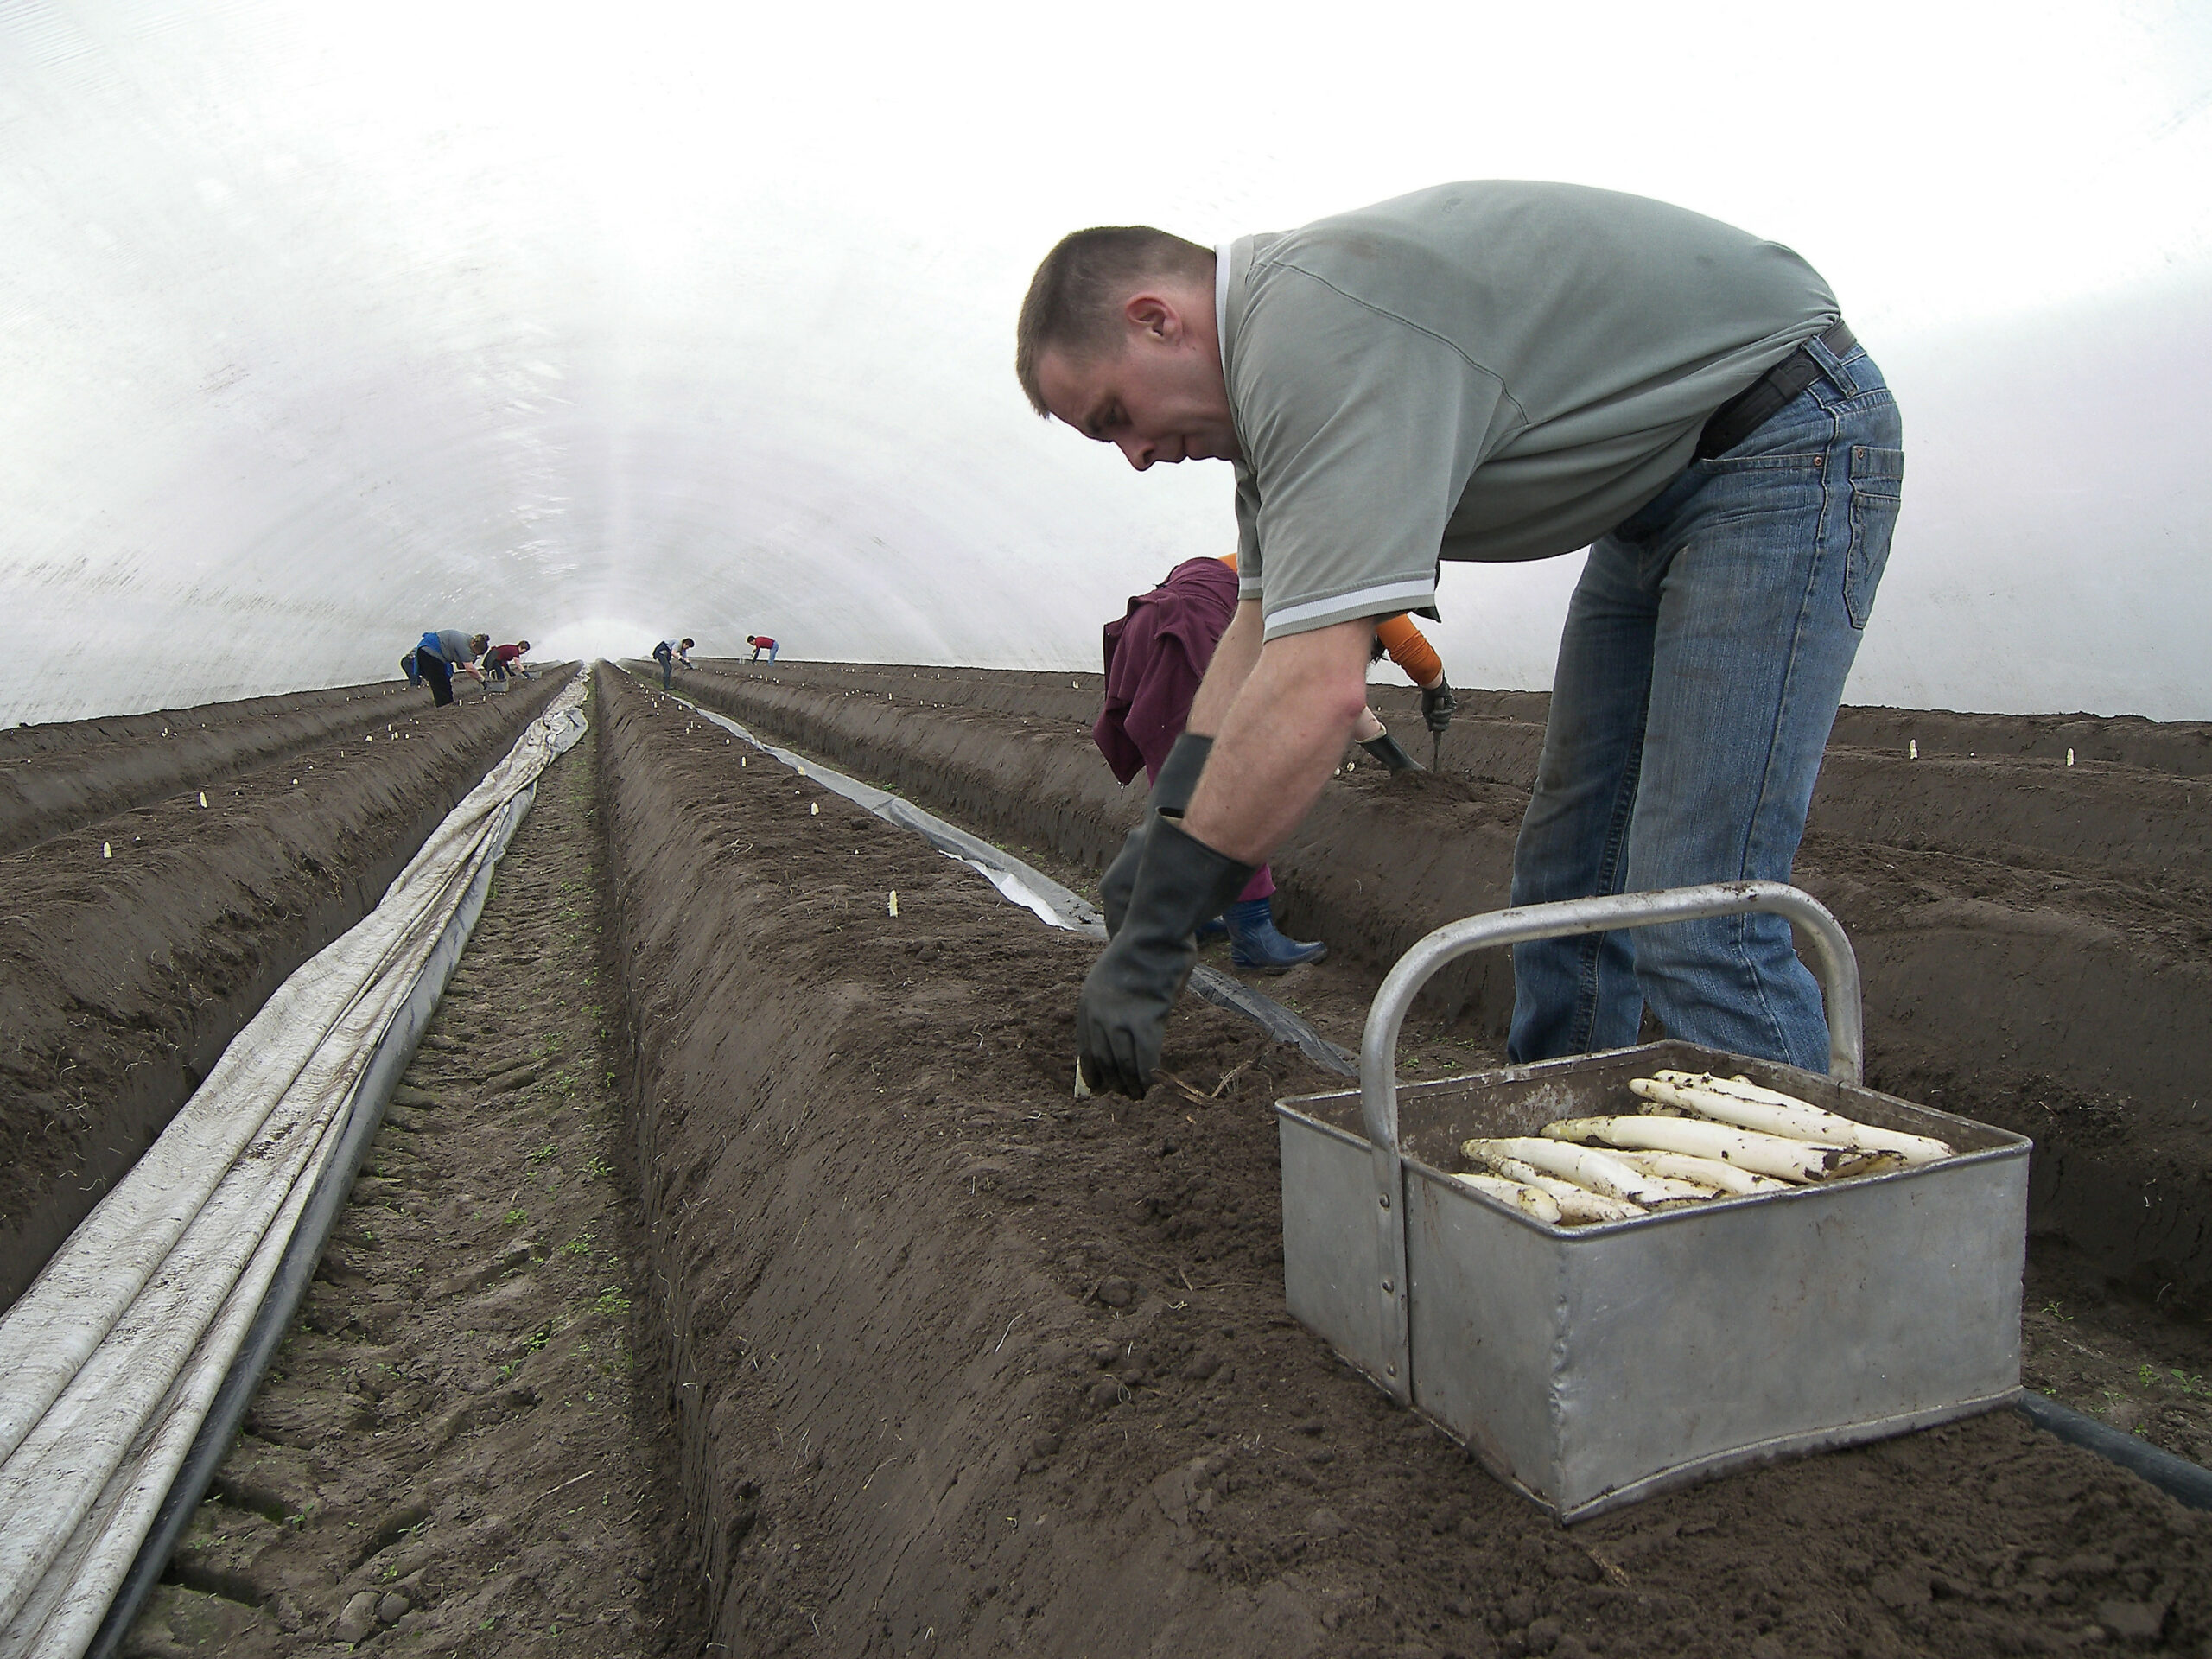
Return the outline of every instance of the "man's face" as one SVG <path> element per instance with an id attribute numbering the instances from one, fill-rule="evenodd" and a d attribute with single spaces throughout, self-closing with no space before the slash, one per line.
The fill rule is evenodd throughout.
<path id="1" fill-rule="evenodd" d="M 1114 443 L 1137 470 L 1190 459 L 1238 460 L 1240 454 L 1209 310 L 1201 327 L 1189 326 L 1187 307 L 1165 297 L 1141 294 L 1127 302 L 1120 349 L 1083 359 L 1050 350 L 1039 359 L 1037 380 L 1052 416 L 1093 440 Z"/>

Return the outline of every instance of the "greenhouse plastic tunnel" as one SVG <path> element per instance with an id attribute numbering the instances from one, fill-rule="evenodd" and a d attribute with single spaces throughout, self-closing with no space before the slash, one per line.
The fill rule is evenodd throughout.
<path id="1" fill-rule="evenodd" d="M 15 624 L 0 706 L 0 1656 L 203 1652 L 1971 1654 L 2212 1644 L 2212 493 L 2194 441 L 2212 267 L 2212 34 L 2182 11 L 2019 18 L 2003 34 L 1923 8 L 1834 19 L 1282 11 L 1255 18 L 733 9 L 117 3 L 0 13 L 0 594 Z M 1788 874 L 1843 924 L 1863 974 L 1867 1087 L 2030 1141 L 2017 1287 L 2020 1398 L 1763 1450 L 1562 1527 L 1504 1451 L 1332 1349 L 1287 1268 L 1283 1100 L 1355 1095 L 1363 1025 L 1390 967 L 1433 929 L 1509 904 L 1581 556 L 1445 559 L 1407 595 L 1457 695 L 1449 725 L 1389 659 L 1367 669 L 1367 703 L 1418 766 L 1331 749 L 1269 840 L 1273 922 L 1328 953 L 1277 976 L 1206 932 L 1141 1099 L 1081 1084 L 1077 1007 L 1118 903 L 1100 881 L 1152 798 L 1111 768 L 1102 632 L 1179 567 L 1239 550 L 1238 474 L 1190 435 L 1145 454 L 1039 417 L 1015 374 L 1016 321 L 1039 259 L 1080 226 L 1155 224 L 1207 251 L 1268 236 L 1451 181 L 1522 180 L 1624 192 L 1740 227 L 1820 274 L 1904 413 L 1902 509 Z M 1490 951 L 1453 961 L 1416 999 L 1395 1052 L 1401 1090 L 1508 1068 L 1515 960 Z M 1697 1301 L 1690 1281 L 1607 1318 L 1610 1341 L 1671 1341 Z M 401 662 L 484 637 L 444 703 Z M 1258 547 L 1294 545 L 1255 460 L 1243 504 Z M 1622 1436 L 1708 1430 L 1611 1400 Z M 1771 1360 L 1716 1349 L 1715 1378 Z"/>

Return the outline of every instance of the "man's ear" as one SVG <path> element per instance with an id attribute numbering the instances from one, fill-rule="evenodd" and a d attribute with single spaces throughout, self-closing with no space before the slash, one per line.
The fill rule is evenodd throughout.
<path id="1" fill-rule="evenodd" d="M 1174 300 L 1155 289 L 1147 289 L 1132 294 L 1124 303 L 1123 313 L 1126 322 L 1135 330 L 1169 344 L 1179 340 L 1184 327 L 1180 310 Z"/>

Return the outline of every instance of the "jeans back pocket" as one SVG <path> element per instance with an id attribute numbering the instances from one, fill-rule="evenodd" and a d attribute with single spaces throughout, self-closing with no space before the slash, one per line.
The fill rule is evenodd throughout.
<path id="1" fill-rule="evenodd" d="M 1851 540 L 1845 571 L 1844 600 L 1853 627 L 1864 631 L 1885 563 L 1900 506 L 1904 455 L 1901 449 L 1860 445 L 1850 448 Z"/>

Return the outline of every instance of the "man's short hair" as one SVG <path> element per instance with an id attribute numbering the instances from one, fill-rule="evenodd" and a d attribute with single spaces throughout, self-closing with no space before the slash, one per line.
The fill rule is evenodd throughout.
<path id="1" fill-rule="evenodd" d="M 1021 308 L 1017 330 L 1017 376 L 1033 408 L 1041 416 L 1049 415 L 1038 382 L 1039 360 L 1048 349 L 1077 358 L 1096 355 L 1119 339 L 1118 309 L 1128 292 L 1149 281 L 1173 276 L 1187 282 L 1212 280 L 1212 250 L 1147 226 L 1095 226 L 1064 237 L 1037 269 Z"/>

